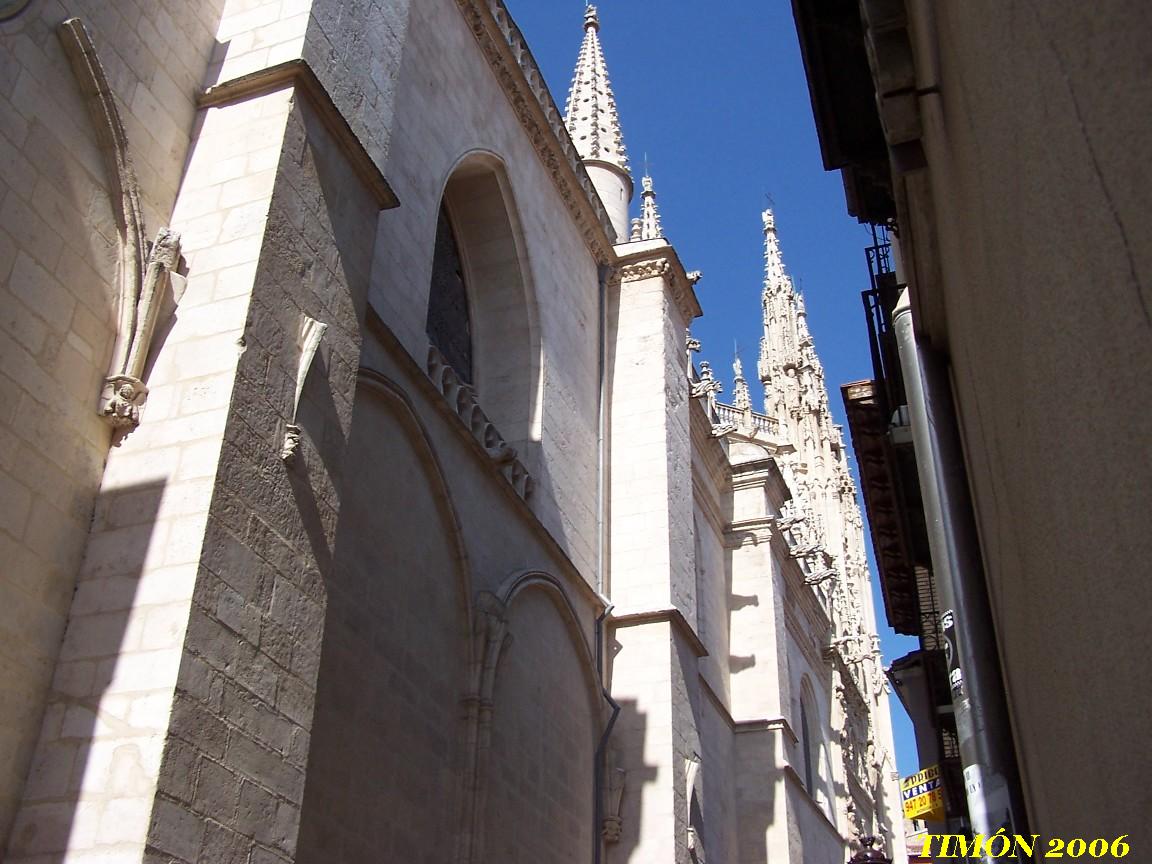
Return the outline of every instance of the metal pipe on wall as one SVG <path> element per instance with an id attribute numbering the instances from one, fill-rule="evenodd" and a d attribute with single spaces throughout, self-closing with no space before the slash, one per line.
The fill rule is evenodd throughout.
<path id="1" fill-rule="evenodd" d="M 594 757 L 593 776 L 593 864 L 601 864 L 603 853 L 602 827 L 603 819 L 603 787 L 605 754 L 612 731 L 621 709 L 608 690 L 604 657 L 604 623 L 611 613 L 612 605 L 604 596 L 606 585 L 607 539 L 607 485 L 606 481 L 607 459 L 607 423 L 608 299 L 607 295 L 610 269 L 606 264 L 598 267 L 599 299 L 599 382 L 598 405 L 597 502 L 596 514 L 597 522 L 596 592 L 605 606 L 595 623 L 596 668 L 602 695 L 612 712 L 598 742 Z"/>
<path id="2" fill-rule="evenodd" d="M 950 688 L 954 707 L 972 832 L 989 836 L 1002 827 L 1009 835 L 1026 832 L 1024 809 L 985 577 L 946 361 L 941 355 L 917 341 L 907 290 L 903 292 L 893 314 L 893 327 L 896 332 L 928 533 L 929 545 L 941 611 L 941 630 L 945 638 Z M 985 853 L 982 859 L 989 864 L 995 860 Z"/>

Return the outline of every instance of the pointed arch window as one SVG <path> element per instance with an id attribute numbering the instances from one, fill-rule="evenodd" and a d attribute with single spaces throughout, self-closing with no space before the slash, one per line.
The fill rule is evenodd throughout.
<path id="1" fill-rule="evenodd" d="M 459 244 L 446 208 L 442 203 L 439 211 L 426 329 L 429 339 L 460 378 L 470 384 L 474 383 L 472 332 L 468 293 Z"/>

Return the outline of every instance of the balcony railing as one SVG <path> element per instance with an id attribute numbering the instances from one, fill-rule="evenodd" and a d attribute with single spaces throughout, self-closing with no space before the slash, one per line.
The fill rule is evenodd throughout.
<path id="1" fill-rule="evenodd" d="M 871 288 L 862 293 L 868 328 L 874 374 L 883 402 L 882 408 L 888 417 L 905 402 L 903 383 L 895 335 L 892 325 L 892 311 L 898 301 L 901 289 L 893 266 L 891 245 L 886 228 L 882 226 L 872 226 L 873 244 L 866 249 Z"/>
<path id="2" fill-rule="evenodd" d="M 773 437 L 779 435 L 779 426 L 778 421 L 765 415 L 752 411 L 751 416 L 752 428 L 757 432 Z M 724 423 L 730 423 L 738 426 L 744 423 L 745 413 L 735 407 L 718 402 L 715 406 L 719 422 Z"/>

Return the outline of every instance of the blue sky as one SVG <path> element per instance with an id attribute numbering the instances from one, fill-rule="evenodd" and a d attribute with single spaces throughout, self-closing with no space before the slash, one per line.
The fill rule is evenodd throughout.
<path id="1" fill-rule="evenodd" d="M 760 333 L 759 307 L 763 241 L 760 213 L 772 201 L 786 267 L 805 295 L 811 331 L 826 371 L 834 416 L 845 424 L 839 384 L 872 376 L 860 293 L 868 283 L 864 249 L 870 242 L 870 232 L 846 214 L 840 174 L 823 170 L 790 4 L 784 0 L 723 0 L 710 4 L 680 0 L 605 0 L 599 4 L 601 38 L 638 189 L 646 158 L 656 189 L 665 234 L 676 247 L 686 267 L 704 271 L 696 290 L 705 314 L 692 328 L 704 347 L 699 359 L 710 359 L 730 394 L 733 345 L 738 345 L 746 367 L 754 370 Z M 582 0 L 506 0 L 506 4 L 523 33 L 562 111 L 582 37 Z M 904 776 L 919 770 L 910 725 L 894 695 L 892 699 L 898 766 Z M 881 625 L 885 663 L 917 647 L 915 640 L 893 634 Z M 878 617 L 884 618 L 881 597 L 874 589 Z M 762 397 L 753 384 L 753 399 L 759 408 Z"/>

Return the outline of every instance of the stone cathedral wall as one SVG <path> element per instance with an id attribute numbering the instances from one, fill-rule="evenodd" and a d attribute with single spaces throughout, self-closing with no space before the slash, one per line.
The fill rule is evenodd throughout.
<path id="1" fill-rule="evenodd" d="M 111 429 L 95 414 L 104 376 L 108 371 L 117 314 L 114 288 L 118 242 L 106 166 L 97 145 L 97 131 L 56 33 L 59 23 L 74 15 L 85 22 L 98 48 L 127 133 L 148 232 L 167 226 L 181 180 L 195 120 L 195 98 L 214 48 L 223 0 L 106 3 L 69 0 L 65 2 L 33 2 L 19 17 L 0 25 L 0 158 L 0 290 L 5 334 L 0 344 L 0 396 L 7 407 L 0 421 L 0 552 L 5 562 L 0 587 L 0 666 L 8 689 L 0 709 L 0 847 L 4 844 L 31 759 L 110 443 Z M 137 505 L 144 511 L 158 508 L 163 487 L 137 478 Z M 81 610 L 98 612 L 103 599 L 83 589 L 76 600 Z"/>
<path id="2" fill-rule="evenodd" d="M 11 236 L 13 312 L 24 340 L 55 322 L 40 347 L 13 342 L 5 362 L 29 393 L 11 396 L 21 462 L 5 464 L 5 542 L 19 568 L 6 635 L 30 708 L 5 717 L 0 766 L 11 794 L 0 817 L 13 819 L 29 759 L 33 760 L 7 861 L 96 855 L 173 860 L 356 860 L 385 840 L 400 854 L 458 840 L 471 861 L 488 842 L 584 858 L 592 841 L 592 759 L 604 718 L 591 652 L 594 598 L 598 287 L 596 261 L 456 3 L 348 4 L 233 2 L 141 11 L 135 29 L 100 4 L 37 4 L 3 32 L 15 45 L 2 70 L 14 80 L 3 132 L 25 150 L 29 171 L 5 176 L 3 242 Z M 431 374 L 423 322 L 437 210 L 448 179 L 470 155 L 482 154 L 508 212 L 513 261 L 498 262 L 523 274 L 525 309 L 508 308 L 508 336 L 531 345 L 537 370 L 518 454 L 535 484 L 526 504 L 495 457 Z M 157 332 L 141 424 L 103 466 L 110 433 L 94 413 L 111 343 L 115 237 L 100 160 L 52 28 L 69 12 L 85 15 L 124 119 L 150 228 L 170 225 L 182 234 L 188 280 L 174 315 Z M 304 315 L 328 325 L 314 363 L 301 374 L 298 339 Z M 42 728 L 38 715 L 70 604 L 71 616 Z M 290 421 L 300 427 L 301 444 L 287 466 L 281 453 Z M 381 811 L 408 818 L 409 829 L 381 836 Z M 542 794 L 541 765 L 565 779 Z M 215 85 L 206 108 L 195 114 L 197 94 Z M 45 121 L 42 106 L 67 102 Z"/>
<path id="3" fill-rule="evenodd" d="M 505 201 L 510 202 L 518 265 L 527 287 L 528 331 L 508 335 L 531 343 L 538 374 L 532 397 L 537 407 L 529 436 L 501 429 L 508 440 L 527 439 L 519 455 L 534 476 L 534 491 L 529 505 L 590 582 L 594 582 L 598 387 L 598 286 L 596 265 L 550 175 L 493 74 L 484 71 L 488 62 L 454 1 L 437 0 L 413 7 L 402 66 L 395 84 L 396 113 L 405 120 L 394 127 L 385 172 L 403 205 L 395 218 L 382 219 L 371 296 L 373 305 L 411 355 L 423 364 L 426 351 L 425 323 L 437 213 L 446 184 L 468 161 L 493 163 Z"/>

